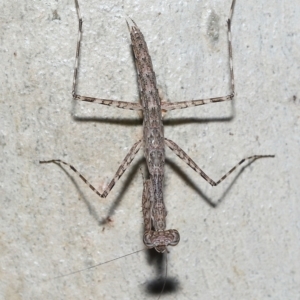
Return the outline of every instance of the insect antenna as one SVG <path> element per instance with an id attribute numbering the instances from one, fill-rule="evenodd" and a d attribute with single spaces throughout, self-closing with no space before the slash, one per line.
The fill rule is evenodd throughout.
<path id="1" fill-rule="evenodd" d="M 65 274 L 53 277 L 49 279 L 52 280 L 68 276 L 72 275 L 88 270 L 92 269 L 105 264 L 118 260 L 125 257 L 130 256 L 134 254 L 138 253 L 142 251 L 147 250 L 147 248 L 143 248 L 136 251 L 132 252 L 129 253 L 110 260 L 93 265 L 89 267 L 78 270 Z"/>

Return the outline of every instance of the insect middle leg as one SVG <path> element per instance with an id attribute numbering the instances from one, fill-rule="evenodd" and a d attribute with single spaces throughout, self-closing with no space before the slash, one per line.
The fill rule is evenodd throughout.
<path id="1" fill-rule="evenodd" d="M 126 156 L 122 162 L 113 178 L 105 189 L 102 193 L 97 190 L 94 186 L 89 183 L 86 179 L 76 168 L 71 165 L 70 164 L 58 159 L 56 159 L 45 161 L 40 161 L 38 162 L 42 164 L 49 163 L 54 163 L 59 165 L 63 165 L 62 164 L 67 166 L 80 177 L 80 179 L 86 183 L 97 195 L 103 198 L 107 198 L 106 197 L 123 174 L 131 163 L 136 155 L 140 149 L 142 144 L 142 140 L 139 140 L 139 141 L 135 143 Z"/>
<path id="2" fill-rule="evenodd" d="M 170 140 L 166 138 L 165 139 L 165 144 L 180 158 L 189 166 L 196 172 L 202 176 L 207 182 L 213 186 L 216 186 L 228 177 L 236 168 L 242 164 L 247 161 L 253 161 L 262 158 L 266 158 L 275 157 L 275 155 L 256 155 L 250 156 L 241 160 L 239 163 L 232 168 L 224 175 L 217 181 L 212 180 L 206 173 L 202 171 L 199 167 L 189 156 L 186 152 L 180 148 L 177 144 Z"/>

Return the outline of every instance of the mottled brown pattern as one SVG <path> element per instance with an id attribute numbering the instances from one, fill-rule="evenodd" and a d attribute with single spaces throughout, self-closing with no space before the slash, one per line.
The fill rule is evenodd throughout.
<path id="1" fill-rule="evenodd" d="M 246 161 L 269 157 L 274 157 L 274 155 L 256 155 L 248 157 L 242 160 L 234 167 L 217 181 L 213 180 L 201 170 L 193 160 L 174 142 L 164 137 L 164 132 L 162 118 L 162 110 L 166 111 L 170 110 L 187 108 L 195 106 L 232 100 L 235 95 L 231 37 L 231 22 L 235 0 L 232 1 L 229 16 L 227 23 L 228 29 L 228 44 L 231 93 L 229 95 L 204 99 L 184 101 L 173 103 L 161 102 L 158 92 L 156 81 L 156 77 L 154 72 L 150 55 L 143 35 L 135 22 L 131 20 L 133 25 L 128 27 L 130 32 L 131 39 L 137 73 L 140 97 L 142 103 L 137 103 L 96 98 L 78 95 L 76 92 L 77 86 L 78 67 L 82 34 L 82 20 L 77 0 L 75 0 L 79 24 L 79 28 L 74 71 L 72 94 L 74 100 L 92 102 L 124 109 L 143 111 L 143 138 L 134 144 L 124 159 L 112 180 L 102 193 L 98 191 L 71 165 L 59 159 L 55 160 L 41 161 L 39 163 L 50 163 L 63 164 L 70 167 L 98 196 L 105 198 L 128 167 L 143 144 L 144 152 L 150 178 L 144 181 L 142 207 L 144 222 L 144 244 L 149 248 L 154 248 L 159 252 L 166 252 L 168 246 L 173 246 L 177 245 L 180 239 L 178 231 L 174 229 L 166 230 L 166 218 L 167 212 L 164 203 L 163 196 L 165 153 L 165 144 L 195 171 L 203 177 L 207 182 L 213 186 L 217 185 L 230 175 L 237 167 Z"/>

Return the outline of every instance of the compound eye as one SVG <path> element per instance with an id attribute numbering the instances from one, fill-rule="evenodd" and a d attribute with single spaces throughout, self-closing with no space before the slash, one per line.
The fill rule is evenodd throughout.
<path id="1" fill-rule="evenodd" d="M 178 231 L 177 230 L 173 230 L 173 239 L 172 243 L 169 244 L 173 246 L 174 246 L 178 244 L 180 240 L 180 235 Z"/>
<path id="2" fill-rule="evenodd" d="M 147 232 L 149 233 L 145 233 L 143 239 L 143 241 L 146 247 L 151 248 L 152 248 L 156 245 L 154 245 L 152 240 L 152 236 L 151 232 Z"/>

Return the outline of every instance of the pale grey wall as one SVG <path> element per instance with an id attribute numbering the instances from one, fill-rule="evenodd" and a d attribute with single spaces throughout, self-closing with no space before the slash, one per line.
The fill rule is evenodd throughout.
<path id="1" fill-rule="evenodd" d="M 156 267 L 148 264 L 145 252 L 82 273 L 54 280 L 50 278 L 105 261 L 142 248 L 142 216 L 141 212 L 142 178 L 136 163 L 143 158 L 142 152 L 106 199 L 100 199 L 75 176 L 74 181 L 56 165 L 38 165 L 40 159 L 61 158 L 73 164 L 97 187 L 105 186 L 134 142 L 142 136 L 138 113 L 85 103 L 72 103 L 71 89 L 77 32 L 77 19 L 73 0 L 25 1 L 7 1 L 1 4 L 1 126 L 0 131 L 1 153 L 1 212 L 0 299 L 144 299 L 157 298 L 145 292 L 147 283 L 156 278 Z M 235 176 L 213 189 L 170 151 L 165 152 L 172 163 L 166 166 L 165 195 L 168 212 L 168 227 L 179 229 L 182 241 L 169 254 L 168 275 L 179 283 L 177 293 L 163 295 L 162 299 L 296 299 L 299 295 L 299 193 L 299 144 L 300 110 L 299 77 L 299 8 L 294 1 L 251 1 L 237 0 L 232 27 L 237 97 L 233 105 L 235 114 L 231 121 L 217 121 L 232 116 L 232 107 L 229 102 L 167 113 L 165 135 L 179 144 L 208 174 L 217 179 L 242 158 L 254 154 L 276 154 L 276 158 L 257 161 L 247 168 L 227 191 Z M 85 95 L 138 102 L 136 78 L 130 47 L 130 40 L 125 19 L 132 16 L 143 32 L 152 56 L 158 83 L 164 100 L 176 101 L 224 95 L 228 93 L 228 58 L 225 27 L 231 1 L 146 1 L 91 1 L 80 1 L 84 25 L 79 92 Z M 105 217 L 115 201 L 120 201 L 111 217 L 112 222 L 104 227 L 97 222 Z M 220 30 L 215 39 L 206 32 L 213 14 Z M 215 202 L 224 199 L 218 207 L 212 208 L 203 198 Z M 73 114 L 83 121 L 74 120 Z"/>

